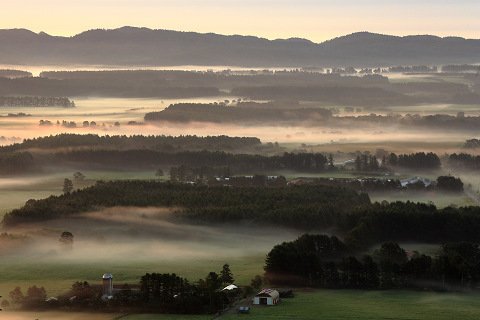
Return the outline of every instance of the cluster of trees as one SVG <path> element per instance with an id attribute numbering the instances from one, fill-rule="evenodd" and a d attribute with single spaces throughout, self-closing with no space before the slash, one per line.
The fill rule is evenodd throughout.
<path id="1" fill-rule="evenodd" d="M 219 275 L 215 272 L 211 272 L 203 279 L 199 279 L 195 284 L 174 274 L 147 274 L 142 277 L 140 283 L 140 293 L 143 303 L 147 305 L 149 310 L 158 310 L 168 313 L 195 314 L 208 313 L 214 313 L 224 309 L 230 302 L 228 292 L 220 291 L 223 287 L 233 283 L 234 279 L 232 273 L 228 264 L 224 264 Z"/>
<path id="2" fill-rule="evenodd" d="M 428 169 L 426 170 L 438 169 L 441 165 L 440 158 L 436 154 L 431 152 L 427 153 L 423 152 L 417 152 L 419 153 L 405 154 L 401 154 L 397 156 L 395 153 L 391 153 L 388 158 L 388 164 L 392 166 L 397 166 L 404 167 L 412 169 Z"/>
<path id="3" fill-rule="evenodd" d="M 288 186 L 272 188 L 260 187 L 211 187 L 200 185 L 177 184 L 154 181 L 117 181 L 113 182 L 99 182 L 94 186 L 57 196 L 52 196 L 42 200 L 30 200 L 21 208 L 13 210 L 4 216 L 3 223 L 9 225 L 30 221 L 40 221 L 57 218 L 91 210 L 100 207 L 127 206 L 166 206 L 183 208 L 181 216 L 199 221 L 210 221 L 215 222 L 234 221 L 243 219 L 302 228 L 333 226 L 340 218 L 360 206 L 367 206 L 371 203 L 367 194 L 359 194 L 353 190 L 344 188 L 325 186 Z"/>
<path id="4" fill-rule="evenodd" d="M 0 107 L 65 107 L 63 108 L 75 107 L 75 103 L 67 98 L 65 97 L 53 97 L 31 96 L 20 96 L 10 97 L 0 96 Z"/>
<path id="5" fill-rule="evenodd" d="M 34 286 L 28 288 L 26 294 L 23 293 L 20 287 L 17 287 L 9 293 L 9 297 L 11 302 L 14 306 L 20 306 L 26 309 L 36 309 L 40 308 L 44 305 L 47 298 L 47 294 L 44 287 L 38 287 L 34 285 Z M 10 304 L 7 300 L 7 305 L 11 305 Z"/>
<path id="6" fill-rule="evenodd" d="M 252 113 L 252 108 L 243 106 L 229 106 L 222 104 L 209 104 L 187 103 L 181 104 L 173 104 L 161 111 L 147 113 L 144 118 L 147 121 L 160 121 L 183 122 L 197 121 L 206 122 L 224 122 L 245 123 L 256 122 L 254 123 L 276 122 L 296 122 L 309 120 L 322 121 L 328 120 L 332 115 L 332 111 L 321 108 L 301 108 L 297 107 L 291 108 L 272 108 L 270 103 L 260 107 L 258 105 Z"/>
<path id="7" fill-rule="evenodd" d="M 439 190 L 453 192 L 459 192 L 463 191 L 463 187 L 464 185 L 461 179 L 451 176 L 441 176 L 437 178 L 437 182 L 436 186 Z"/>
<path id="8" fill-rule="evenodd" d="M 480 156 L 463 153 L 457 154 L 458 153 L 454 153 L 450 155 L 449 154 L 448 162 L 451 166 L 462 169 L 479 170 L 480 168 Z"/>
<path id="9" fill-rule="evenodd" d="M 384 163 L 380 164 L 376 156 L 374 155 L 366 154 L 357 155 L 357 156 L 355 160 L 355 167 L 356 171 L 378 171 Z"/>
<path id="10" fill-rule="evenodd" d="M 172 152 L 184 150 L 231 150 L 233 151 L 261 147 L 262 143 L 258 138 L 252 137 L 242 137 L 212 136 L 202 137 L 193 135 L 171 136 L 152 136 L 134 135 L 130 136 L 122 135 L 116 135 L 112 136 L 108 135 L 102 136 L 91 134 L 79 135 L 81 134 L 60 134 L 30 139 L 26 139 L 21 143 L 14 144 L 10 146 L 1 147 L 0 150 L 7 150 L 12 151 L 23 150 L 32 148 L 51 149 L 88 147 L 93 148 L 129 150 L 130 149 L 148 149 L 168 152 Z"/>
<path id="11" fill-rule="evenodd" d="M 323 235 L 304 235 L 293 241 L 277 245 L 268 253 L 265 264 L 266 276 L 272 283 L 304 286 L 304 285 L 328 288 L 377 289 L 404 288 L 429 288 L 433 289 L 466 288 L 476 288 L 480 281 L 480 250 L 478 243 L 466 242 L 448 243 L 441 246 L 440 252 L 434 257 L 416 252 L 408 253 L 395 242 L 388 242 L 384 243 L 370 255 L 361 254 L 353 250 L 335 237 L 330 237 Z"/>
<path id="12" fill-rule="evenodd" d="M 478 139 L 472 138 L 474 139 L 470 139 L 466 140 L 466 141 L 463 147 L 469 149 L 475 149 L 480 147 L 480 139 Z"/>

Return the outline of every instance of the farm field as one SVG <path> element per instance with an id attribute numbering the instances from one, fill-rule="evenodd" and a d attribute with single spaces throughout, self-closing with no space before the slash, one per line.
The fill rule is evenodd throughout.
<path id="1" fill-rule="evenodd" d="M 480 294 L 448 294 L 427 292 L 395 291 L 381 291 L 319 290 L 312 292 L 300 292 L 292 299 L 284 299 L 277 307 L 254 307 L 246 318 L 263 320 L 272 319 L 297 319 L 308 320 L 325 319 L 329 320 L 348 319 L 362 320 L 391 319 L 414 319 L 431 320 L 461 319 L 465 320 L 477 319 L 480 312 Z M 244 317 L 234 314 L 222 316 L 221 319 L 236 319 Z"/>
<path id="2" fill-rule="evenodd" d="M 237 285 L 247 285 L 254 276 L 263 272 L 264 256 L 260 255 L 239 257 L 221 257 L 213 255 L 209 258 L 162 259 L 159 257 L 157 261 L 92 261 L 83 263 L 73 262 L 52 262 L 21 259 L 17 260 L 11 259 L 3 259 L 0 263 L 0 274 L 2 275 L 0 283 L 0 296 L 8 296 L 8 292 L 18 286 L 25 290 L 31 285 L 44 286 L 49 296 L 55 296 L 68 290 L 75 281 L 87 281 L 93 284 L 100 283 L 102 274 L 108 272 L 113 273 L 116 284 L 131 283 L 136 284 L 146 272 L 169 273 L 175 273 L 192 281 L 203 278 L 211 271 L 219 271 L 224 263 L 230 263 Z"/>
<path id="3" fill-rule="evenodd" d="M 280 304 L 274 307 L 253 307 L 249 315 L 238 315 L 234 313 L 228 313 L 216 318 L 221 320 L 242 319 L 263 320 L 276 319 L 286 319 L 313 320 L 320 319 L 335 320 L 339 319 L 372 320 L 391 319 L 408 320 L 412 319 L 433 320 L 447 320 L 455 319 L 470 320 L 477 319 L 480 312 L 480 295 L 476 293 L 446 293 L 399 291 L 364 291 L 342 290 L 316 290 L 312 291 L 297 292 L 294 298 L 282 300 Z M 34 313 L 20 312 L 18 313 L 6 313 L 9 320 L 46 319 L 61 320 L 77 320 L 84 319 L 107 320 L 204 320 L 215 318 L 210 315 L 165 315 L 147 314 L 122 316 L 109 314 L 50 313 Z"/>
<path id="4" fill-rule="evenodd" d="M 320 319 L 334 320 L 341 319 L 363 320 L 398 319 L 404 320 L 411 319 L 439 320 L 454 319 L 478 319 L 480 308 L 479 294 L 444 293 L 399 291 L 364 291 L 342 290 L 319 290 L 308 292 L 297 292 L 295 298 L 282 300 L 280 304 L 274 307 L 253 306 L 249 315 L 238 315 L 230 312 L 216 319 L 250 319 L 254 320 L 283 319 L 315 320 Z M 209 319 L 202 316 L 147 315 L 146 315 L 133 315 L 120 318 L 124 320 L 186 320 Z"/>

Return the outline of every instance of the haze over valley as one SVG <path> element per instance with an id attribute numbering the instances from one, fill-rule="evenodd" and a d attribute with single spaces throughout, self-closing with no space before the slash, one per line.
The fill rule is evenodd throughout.
<path id="1" fill-rule="evenodd" d="M 372 0 L 338 3 L 291 1 L 207 1 L 201 6 L 193 1 L 90 1 L 68 4 L 48 0 L 41 9 L 57 18 L 43 22 L 27 18 L 39 4 L 7 4 L 0 14 L 0 315 L 1 319 L 193 320 L 246 318 L 259 319 L 478 319 L 480 310 L 480 40 L 472 37 L 478 5 L 469 0 L 390 4 Z M 67 8 L 72 23 L 62 24 Z"/>

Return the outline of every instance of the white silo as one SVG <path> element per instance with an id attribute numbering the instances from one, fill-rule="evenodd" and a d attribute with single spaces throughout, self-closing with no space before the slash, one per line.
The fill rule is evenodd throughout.
<path id="1" fill-rule="evenodd" d="M 106 296 L 112 296 L 113 294 L 113 275 L 109 273 L 107 273 L 102 276 L 103 291 L 103 295 Z"/>

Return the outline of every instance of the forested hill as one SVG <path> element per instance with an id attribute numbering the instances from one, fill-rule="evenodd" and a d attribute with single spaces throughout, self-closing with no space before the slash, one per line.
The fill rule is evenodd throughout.
<path id="1" fill-rule="evenodd" d="M 65 217 L 104 207 L 125 206 L 134 206 L 147 207 L 151 206 L 181 208 L 184 216 L 198 221 L 223 222 L 243 220 L 252 220 L 291 227 L 316 228 L 332 226 L 332 221 L 358 207 L 371 204 L 368 195 L 358 193 L 350 189 L 337 187 L 323 186 L 261 187 L 210 187 L 199 185 L 194 185 L 135 180 L 129 181 L 99 182 L 94 186 L 70 193 L 41 200 L 29 200 L 24 206 L 5 215 L 3 222 L 7 226 L 25 222 L 32 222 Z"/>
<path id="2" fill-rule="evenodd" d="M 206 34 L 128 27 L 112 30 L 90 30 L 72 37 L 51 36 L 45 33 L 35 33 L 24 29 L 0 30 L 0 63 L 9 64 L 54 64 L 129 65 L 222 65 L 271 67 L 272 66 L 361 66 L 413 64 L 477 63 L 480 49 L 480 40 L 473 40 L 456 37 L 414 36 L 399 37 L 362 32 L 338 38 L 318 44 L 304 39 L 269 40 L 251 36 L 227 36 L 210 33 Z"/>

